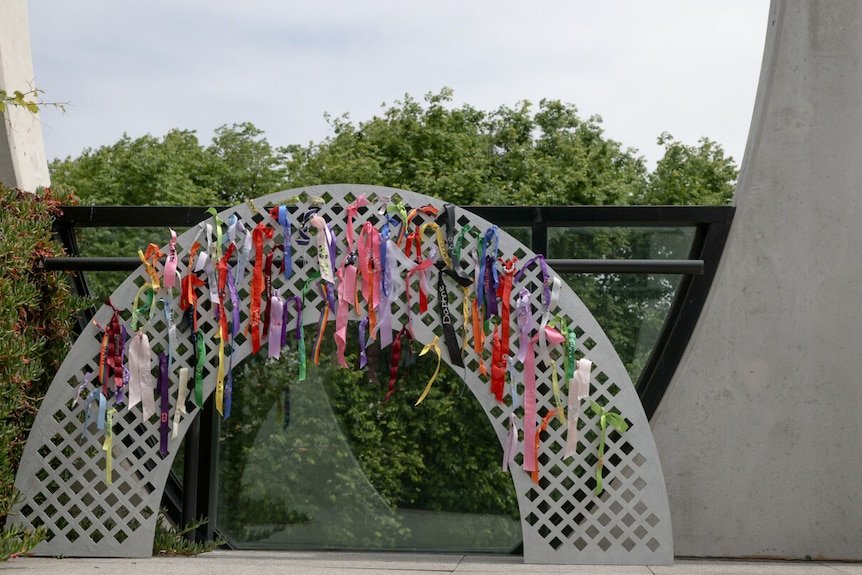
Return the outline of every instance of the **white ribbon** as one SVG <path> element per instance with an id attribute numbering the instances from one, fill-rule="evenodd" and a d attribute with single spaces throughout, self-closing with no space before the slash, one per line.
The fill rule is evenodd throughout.
<path id="1" fill-rule="evenodd" d="M 188 389 L 187 387 L 189 378 L 189 367 L 181 367 L 179 370 L 179 385 L 177 393 L 177 401 L 173 419 L 172 438 L 178 438 L 179 426 L 181 422 L 181 416 L 186 414 L 187 412 L 185 407 Z"/>
<path id="2" fill-rule="evenodd" d="M 142 402 L 143 420 L 148 420 L 155 412 L 155 407 L 153 391 L 155 384 L 152 372 L 152 361 L 148 336 L 142 329 L 133 337 L 129 345 L 129 409 Z"/>
<path id="3" fill-rule="evenodd" d="M 568 384 L 568 402 L 567 437 L 566 448 L 564 457 L 569 457 L 573 456 L 577 453 L 578 433 L 578 429 L 577 425 L 581 409 L 581 401 L 589 396 L 592 362 L 588 359 L 584 358 L 577 361 L 576 370 L 573 377 Z"/>

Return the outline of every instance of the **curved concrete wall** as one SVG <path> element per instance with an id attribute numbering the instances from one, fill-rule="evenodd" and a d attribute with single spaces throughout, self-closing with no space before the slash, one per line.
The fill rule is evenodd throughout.
<path id="1" fill-rule="evenodd" d="M 716 280 L 691 344 L 652 423 L 664 468 L 672 514 L 676 554 L 694 556 L 758 556 L 862 558 L 862 497 L 858 497 L 862 455 L 858 411 L 862 403 L 862 303 L 862 74 L 862 4 L 849 0 L 773 2 L 758 95 L 736 200 L 737 212 Z"/>

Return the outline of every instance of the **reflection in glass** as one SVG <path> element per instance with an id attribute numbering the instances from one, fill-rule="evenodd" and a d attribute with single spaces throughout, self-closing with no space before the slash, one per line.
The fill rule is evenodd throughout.
<path id="1" fill-rule="evenodd" d="M 416 358 L 418 343 L 414 345 L 414 366 L 401 366 L 395 392 L 387 403 L 382 403 L 389 385 L 389 351 L 368 347 L 370 372 L 336 366 L 334 349 L 323 350 L 319 367 L 309 361 L 307 380 L 297 383 L 298 363 L 295 349 L 284 348 L 281 360 L 267 360 L 261 355 L 245 360 L 234 372 L 233 413 L 221 426 L 217 528 L 238 548 L 328 549 L 390 549 L 508 553 L 520 548 L 521 536 L 516 500 L 510 476 L 501 470 L 502 453 L 499 442 L 477 400 L 453 371 L 444 368 L 424 403 L 413 406 L 437 363 L 432 354 Z M 315 326 L 307 326 L 307 349 L 312 349 Z M 348 356 L 349 365 L 357 364 L 356 342 Z M 357 323 L 351 323 L 349 333 L 356 334 Z"/>
<path id="2" fill-rule="evenodd" d="M 627 369 L 632 381 L 636 382 L 662 330 L 682 276 L 670 274 L 579 274 L 569 273 L 560 275 L 586 305 L 607 335 Z M 685 259 L 689 257 L 695 234 L 695 227 L 615 228 L 576 227 L 576 228 L 548 228 L 549 244 L 548 257 L 558 259 Z"/>

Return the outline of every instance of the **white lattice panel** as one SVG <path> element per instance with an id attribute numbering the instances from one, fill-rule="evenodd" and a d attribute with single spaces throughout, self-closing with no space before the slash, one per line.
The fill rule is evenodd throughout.
<path id="1" fill-rule="evenodd" d="M 533 563 L 666 564 L 673 558 L 671 527 L 663 477 L 651 432 L 633 385 L 609 341 L 579 298 L 564 284 L 556 313 L 565 317 L 578 333 L 578 354 L 594 361 L 589 398 L 622 415 L 631 427 L 622 435 L 609 426 L 604 457 L 604 492 L 597 497 L 594 492 L 599 435 L 598 417 L 584 405 L 577 456 L 564 458 L 566 427 L 553 420 L 541 437 L 539 484 L 516 464 L 512 473 L 522 520 L 525 561 Z M 148 556 L 151 552 L 155 520 L 172 460 L 196 412 L 191 391 L 178 437 L 170 441 L 168 457 L 159 456 L 159 414 L 144 422 L 140 406 L 120 409 L 114 418 L 113 484 L 106 484 L 103 434 L 92 422 L 85 438 L 83 408 L 71 406 L 85 373 L 98 371 L 100 343 L 98 327 L 91 324 L 78 339 L 55 377 L 32 430 L 15 484 L 23 494 L 16 519 L 24 526 L 47 525 L 52 538 L 35 549 L 38 554 L 77 556 Z M 412 192 L 368 186 L 336 185 L 294 190 L 257 198 L 254 203 L 261 208 L 277 205 L 304 192 L 327 200 L 318 213 L 331 223 L 338 239 L 340 263 L 345 247 L 346 207 L 359 196 L 396 196 L 412 208 L 431 204 L 442 210 L 444 202 Z M 477 357 L 470 341 L 464 356 L 465 369 L 456 368 L 484 409 L 501 442 L 505 439 L 512 402 L 507 384 L 503 403 L 497 402 L 479 375 Z M 288 207 L 294 231 L 294 274 L 289 281 L 279 274 L 272 287 L 286 297 L 299 294 L 309 274 L 318 269 L 314 241 L 307 249 L 296 245 L 298 218 L 310 205 L 300 202 Z M 204 393 L 209 396 L 215 388 L 217 322 L 211 317 L 208 290 L 200 288 L 201 330 L 206 334 L 208 362 L 204 370 Z M 433 301 L 425 315 L 418 315 L 416 281 L 410 283 L 417 346 L 443 334 Z M 194 367 L 194 351 L 187 332 L 179 331 L 170 380 L 170 416 L 173 420 L 180 366 Z M 142 265 L 116 290 L 111 299 L 128 326 L 135 294 L 148 278 Z M 264 220 L 276 230 L 269 246 L 282 244 L 282 227 L 262 212 L 252 214 L 248 203 L 219 214 L 224 222 L 234 213 L 250 228 Z M 551 367 L 539 362 L 536 368 L 538 420 L 553 406 Z M 537 325 L 540 319 L 541 268 L 534 264 L 513 287 L 513 297 L 524 286 L 533 294 L 532 310 Z M 154 354 L 168 347 L 168 327 L 161 303 L 147 329 Z M 503 231 L 499 243 L 502 258 L 517 256 L 521 264 L 535 255 Z M 316 324 L 323 301 L 315 290 L 308 290 L 302 323 Z M 240 284 L 241 318 L 244 327 L 249 315 L 249 293 L 254 257 L 246 265 L 245 282 Z M 195 227 L 178 237 L 179 271 L 185 276 L 188 251 L 199 229 Z M 462 209 L 455 209 L 459 227 L 469 223 L 484 232 L 491 224 Z M 251 352 L 251 340 L 240 332 L 233 353 L 234 367 Z M 407 305 L 404 298 L 392 303 L 393 326 L 396 330 L 406 321 Z M 375 207 L 361 208 L 353 223 L 356 232 L 365 221 L 379 222 Z M 460 310 L 464 293 L 450 285 L 451 310 Z M 513 313 L 510 349 L 517 350 L 518 336 Z M 105 306 L 95 316 L 104 325 L 112 314 Z M 463 320 L 460 313 L 453 314 L 456 331 L 461 338 Z M 491 337 L 487 338 L 483 360 L 488 364 L 491 352 Z M 436 241 L 430 232 L 423 240 L 426 251 Z M 471 273 L 466 248 L 462 253 L 465 270 Z M 518 448 L 524 449 L 523 420 Z M 522 378 L 523 366 L 518 365 L 515 379 Z M 448 362 L 447 348 L 441 344 L 442 357 Z M 179 296 L 176 289 L 173 309 L 178 310 Z M 429 221 L 419 214 L 413 222 Z"/>

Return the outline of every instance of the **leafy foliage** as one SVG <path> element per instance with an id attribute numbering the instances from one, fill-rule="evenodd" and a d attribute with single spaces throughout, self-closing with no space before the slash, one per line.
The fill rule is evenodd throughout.
<path id="1" fill-rule="evenodd" d="M 204 542 L 196 542 L 190 541 L 184 536 L 207 523 L 207 518 L 195 521 L 179 528 L 175 527 L 167 521 L 165 509 L 160 509 L 157 517 L 153 545 L 153 555 L 176 555 L 193 556 L 208 552 L 226 543 L 223 539 Z"/>
<path id="2" fill-rule="evenodd" d="M 44 531 L 28 532 L 2 525 L 17 495 L 13 485 L 15 473 L 40 402 L 69 347 L 73 317 L 79 302 L 69 294 L 65 277 L 61 274 L 43 271 L 41 264 L 44 258 L 60 254 L 61 250 L 52 241 L 51 227 L 60 203 L 71 198 L 56 197 L 46 190 L 31 194 L 0 186 L 0 284 L 0 528 L 0 557 L 8 558 L 8 554 L 24 553 L 44 537 Z"/>
<path id="3" fill-rule="evenodd" d="M 65 112 L 65 103 L 55 102 L 44 102 L 40 97 L 44 92 L 36 88 L 33 88 L 25 92 L 15 90 L 10 95 L 8 91 L 0 89 L 0 115 L 6 112 L 7 107 L 12 106 L 23 108 L 35 115 L 39 113 L 40 109 L 47 106 L 57 108 Z"/>

